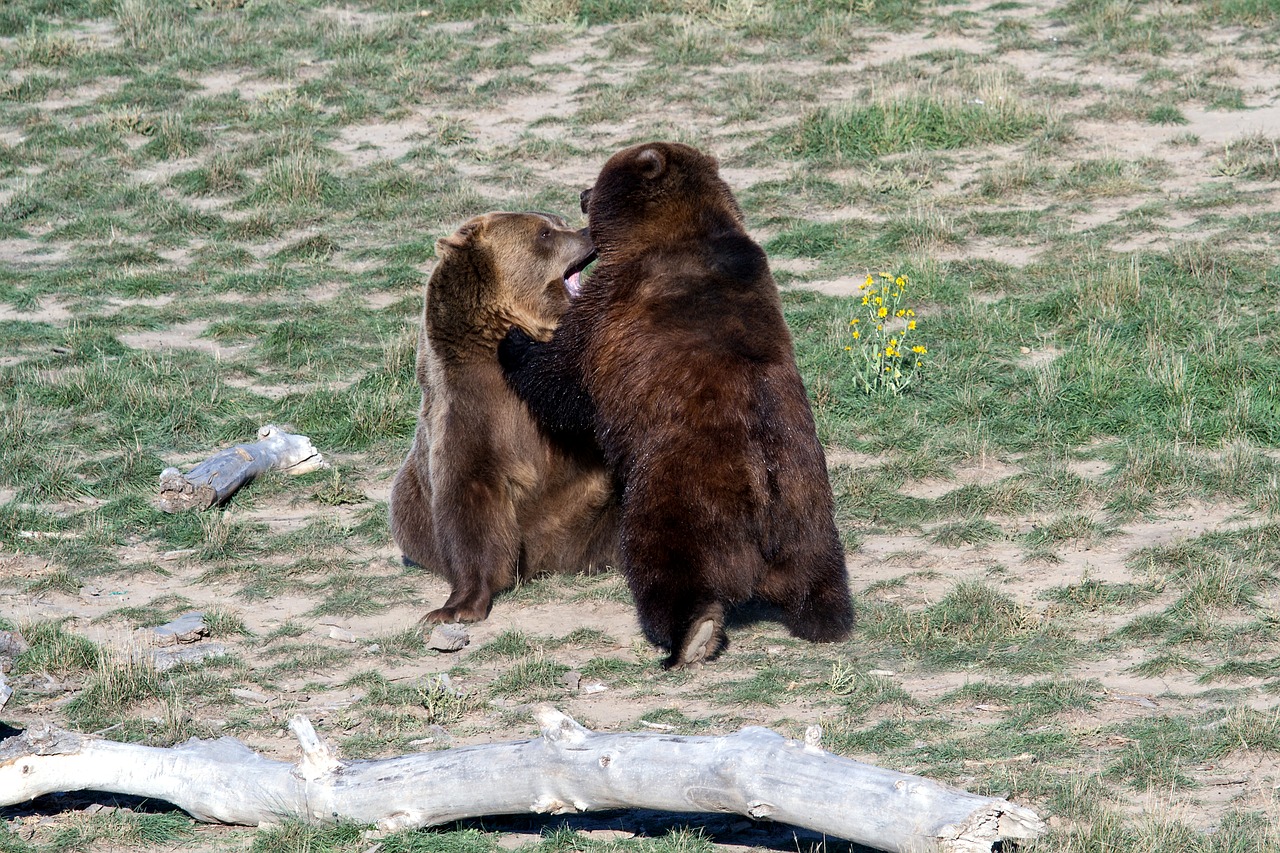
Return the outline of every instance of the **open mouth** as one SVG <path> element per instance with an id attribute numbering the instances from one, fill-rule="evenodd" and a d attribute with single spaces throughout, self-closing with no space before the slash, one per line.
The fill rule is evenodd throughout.
<path id="1" fill-rule="evenodd" d="M 565 287 L 569 296 L 572 300 L 578 296 L 581 286 L 580 273 L 598 257 L 594 247 L 590 252 L 572 263 L 565 271 L 563 278 Z"/>

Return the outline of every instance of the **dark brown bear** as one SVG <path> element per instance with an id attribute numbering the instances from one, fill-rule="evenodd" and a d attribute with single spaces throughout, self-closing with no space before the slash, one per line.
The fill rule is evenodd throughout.
<path id="1" fill-rule="evenodd" d="M 512 586 L 517 577 L 598 569 L 617 560 L 617 511 L 609 479 L 597 450 L 571 451 L 551 446 L 504 380 L 495 354 L 499 340 L 513 325 L 542 340 L 549 337 L 577 285 L 577 273 L 594 255 L 589 237 L 554 216 L 532 213 L 488 213 L 471 219 L 437 245 L 439 259 L 427 284 L 416 370 L 423 396 L 414 443 L 394 482 L 390 500 L 391 530 L 406 559 L 444 575 L 453 587 L 445 605 L 425 615 L 423 622 L 481 621 L 487 617 L 493 595 Z"/>
<path id="2" fill-rule="evenodd" d="M 842 549 L 833 520 L 832 498 L 823 453 L 766 257 L 745 232 L 740 210 L 714 159 L 687 145 L 657 142 L 624 149 L 609 159 L 583 201 L 600 261 L 548 344 L 538 343 L 514 328 L 498 351 L 509 380 L 550 436 L 565 447 L 589 446 L 594 435 L 613 475 L 621 506 L 621 562 L 649 640 L 671 651 L 664 664 L 671 669 L 714 657 L 723 647 L 725 606 L 756 598 L 779 605 L 793 635 L 817 642 L 846 638 L 854 621 Z"/>

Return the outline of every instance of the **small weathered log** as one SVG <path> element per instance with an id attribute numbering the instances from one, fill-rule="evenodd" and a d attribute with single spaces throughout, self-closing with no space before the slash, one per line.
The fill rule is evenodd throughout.
<path id="1" fill-rule="evenodd" d="M 42 726 L 0 743 L 0 806 L 14 805 L 54 791 L 99 790 L 165 800 L 203 821 L 248 825 L 273 824 L 289 818 L 318 823 L 345 820 L 396 830 L 433 825 L 470 817 L 531 812 L 556 814 L 626 808 L 682 812 L 722 812 L 778 821 L 894 853 L 989 853 L 998 842 L 1037 837 L 1045 825 L 1032 811 L 1004 800 L 975 795 L 924 778 L 895 772 L 826 753 L 817 746 L 821 731 L 812 727 L 803 744 L 756 726 L 722 738 L 645 733 L 594 734 L 547 705 L 534 709 L 542 729 L 541 739 L 465 747 L 377 760 L 339 761 L 304 717 L 296 716 L 289 723 L 300 743 L 303 758 L 295 765 L 264 758 L 233 739 L 195 740 L 167 749 L 101 740 Z"/>
<path id="2" fill-rule="evenodd" d="M 295 475 L 329 467 L 307 437 L 289 433 L 274 425 L 265 425 L 258 430 L 258 442 L 237 445 L 220 451 L 184 474 L 174 467 L 164 469 L 160 475 L 160 509 L 171 513 L 190 510 L 201 510 L 224 503 L 241 487 L 267 470 L 278 470 Z"/>

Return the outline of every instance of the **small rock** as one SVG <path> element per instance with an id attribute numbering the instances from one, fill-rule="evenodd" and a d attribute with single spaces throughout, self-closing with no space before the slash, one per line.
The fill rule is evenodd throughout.
<path id="1" fill-rule="evenodd" d="M 561 676 L 561 682 L 568 690 L 575 691 L 579 689 L 582 677 L 581 673 L 572 670 L 565 673 Z"/>
<path id="2" fill-rule="evenodd" d="M 5 679 L 4 673 L 0 670 L 0 708 L 3 708 L 4 706 L 12 696 L 14 691 L 12 687 L 8 686 Z"/>
<path id="3" fill-rule="evenodd" d="M 209 658 L 227 654 L 226 647 L 220 643 L 205 643 L 198 645 L 154 650 L 152 654 L 154 666 L 158 672 L 162 672 L 184 663 L 194 663 Z"/>
<path id="4" fill-rule="evenodd" d="M 235 698 L 247 701 L 266 703 L 270 701 L 271 697 L 260 692 L 245 688 L 234 688 L 230 690 L 230 694 Z"/>
<path id="5" fill-rule="evenodd" d="M 0 631 L 0 659 L 7 658 L 15 658 L 29 649 L 29 645 L 18 631 Z"/>
<path id="6" fill-rule="evenodd" d="M 453 623 L 449 624 L 439 624 L 434 627 L 431 633 L 427 644 L 430 649 L 448 652 L 460 650 L 470 643 L 470 638 L 466 629 L 461 623 Z"/>
<path id="7" fill-rule="evenodd" d="M 593 694 L 606 691 L 608 687 L 601 683 L 593 683 L 581 687 L 581 692 L 588 694 Z"/>
<path id="8" fill-rule="evenodd" d="M 882 677 L 891 677 L 896 674 L 894 671 L 881 669 L 872 669 L 874 670 L 869 670 L 867 674 L 871 676 Z"/>
<path id="9" fill-rule="evenodd" d="M 329 638 L 337 640 L 341 642 L 352 643 L 356 642 L 358 638 L 354 632 L 340 627 L 332 625 L 328 626 L 327 635 Z"/>
<path id="10" fill-rule="evenodd" d="M 152 630 L 156 643 L 163 646 L 194 643 L 209 634 L 209 626 L 204 622 L 205 613 L 197 611 L 190 611 L 166 624 L 156 627 Z"/>

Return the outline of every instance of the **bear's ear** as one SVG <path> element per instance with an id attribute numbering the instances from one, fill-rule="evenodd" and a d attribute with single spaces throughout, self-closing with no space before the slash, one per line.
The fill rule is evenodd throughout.
<path id="1" fill-rule="evenodd" d="M 438 255 L 443 255 L 450 250 L 459 250 L 468 248 L 484 233 L 487 220 L 482 217 L 476 217 L 463 224 L 455 233 L 447 237 L 441 238 L 437 241 L 436 248 Z"/>
<path id="2" fill-rule="evenodd" d="M 641 177 L 647 180 L 653 180 L 663 173 L 666 163 L 662 152 L 655 148 L 646 148 L 638 153 L 636 159 L 640 169 Z"/>

